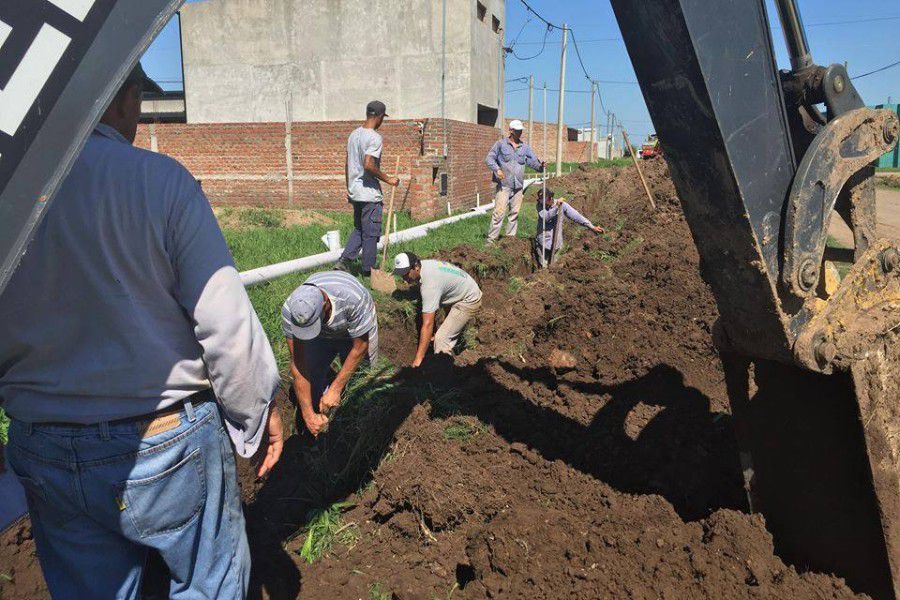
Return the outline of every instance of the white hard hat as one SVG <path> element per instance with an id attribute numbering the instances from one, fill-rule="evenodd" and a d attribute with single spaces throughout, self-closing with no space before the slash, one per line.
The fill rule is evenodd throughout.
<path id="1" fill-rule="evenodd" d="M 516 119 L 511 121 L 509 125 L 509 129 L 512 130 L 522 131 L 524 130 L 524 126 L 521 120 Z"/>

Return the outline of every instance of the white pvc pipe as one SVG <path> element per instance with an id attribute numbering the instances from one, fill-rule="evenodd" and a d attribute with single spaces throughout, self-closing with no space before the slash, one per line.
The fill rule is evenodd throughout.
<path id="1" fill-rule="evenodd" d="M 269 281 L 290 274 L 314 269 L 327 264 L 336 262 L 343 252 L 343 248 L 245 271 L 240 274 L 243 285 L 248 287 Z M 454 222 L 485 214 L 493 209 L 494 202 L 478 206 L 468 212 L 444 218 L 390 234 L 390 243 L 394 244 L 424 237 L 429 231 Z M 524 189 L 541 181 L 541 178 L 531 178 L 523 182 Z M 382 248 L 384 235 L 376 247 Z"/>
<path id="2" fill-rule="evenodd" d="M 327 264 L 336 262 L 343 252 L 343 248 L 245 271 L 240 274 L 243 285 L 248 287 L 269 281 L 273 279 L 297 272 L 311 270 Z M 484 214 L 493 209 L 493 202 L 461 214 L 434 221 L 390 234 L 390 244 L 394 244 L 408 241 L 424 237 L 431 230 L 455 222 Z M 383 246 L 383 235 L 378 244 L 378 249 Z"/>

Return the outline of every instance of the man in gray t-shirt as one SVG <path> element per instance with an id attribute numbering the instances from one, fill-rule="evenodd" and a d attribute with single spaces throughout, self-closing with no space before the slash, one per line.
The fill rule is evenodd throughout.
<path id="1" fill-rule="evenodd" d="M 354 212 L 354 228 L 351 233 L 344 251 L 334 267 L 339 270 L 348 270 L 350 262 L 354 261 L 362 253 L 362 273 L 367 276 L 375 265 L 377 254 L 377 242 L 381 235 L 382 213 L 382 193 L 380 181 L 396 187 L 400 179 L 396 176 L 388 176 L 381 171 L 380 166 L 383 144 L 382 136 L 377 132 L 386 116 L 384 102 L 372 101 L 367 106 L 365 123 L 350 134 L 347 145 L 346 166 L 346 182 L 348 193 L 348 201 L 352 204 Z"/>
<path id="2" fill-rule="evenodd" d="M 375 304 L 369 291 L 351 274 L 334 271 L 327 271 L 312 275 L 288 297 L 282 308 L 282 329 L 287 341 L 291 359 L 292 388 L 296 397 L 304 424 L 315 437 L 327 426 L 328 416 L 341 402 L 341 395 L 352 375 L 364 359 L 374 364 L 378 354 L 378 328 Z M 334 376 L 331 366 L 336 356 L 343 362 L 340 371 Z"/>
<path id="3" fill-rule="evenodd" d="M 481 306 L 482 292 L 474 279 L 467 273 L 453 264 L 437 260 L 421 260 L 413 253 L 406 252 L 396 255 L 394 263 L 394 273 L 412 285 L 419 281 L 422 300 L 422 321 L 416 355 L 411 367 L 419 367 L 425 356 L 434 331 L 434 317 L 439 308 L 444 307 L 448 312 L 441 326 L 434 335 L 434 353 L 452 354 L 458 340 L 468 323 Z"/>

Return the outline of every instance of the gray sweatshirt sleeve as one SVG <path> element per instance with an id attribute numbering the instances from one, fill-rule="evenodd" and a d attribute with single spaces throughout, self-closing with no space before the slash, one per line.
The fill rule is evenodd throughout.
<path id="1" fill-rule="evenodd" d="M 562 204 L 564 213 L 567 218 L 582 226 L 589 228 L 593 228 L 595 226 L 590 221 L 567 203 L 563 202 Z"/>
<path id="2" fill-rule="evenodd" d="M 239 454 L 248 458 L 256 452 L 264 431 L 270 403 L 279 387 L 280 379 L 272 349 L 240 279 L 229 250 L 207 199 L 194 181 L 194 193 L 177 201 L 170 214 L 167 230 L 167 244 L 177 280 L 175 294 L 179 302 L 193 321 L 195 336 L 201 346 L 211 385 L 225 416 L 226 426 Z"/>

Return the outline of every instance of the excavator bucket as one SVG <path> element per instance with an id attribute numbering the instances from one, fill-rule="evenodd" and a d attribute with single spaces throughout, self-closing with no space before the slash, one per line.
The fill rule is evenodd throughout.
<path id="1" fill-rule="evenodd" d="M 792 71 L 778 71 L 765 0 L 712 3 L 705 0 L 612 0 L 612 5 L 701 258 L 702 274 L 714 292 L 721 317 L 716 331 L 726 373 L 751 510 L 763 513 L 779 554 L 798 568 L 842 575 L 854 589 L 877 598 L 897 598 L 900 582 L 900 440 L 900 267 L 900 254 L 894 245 L 876 238 L 872 161 L 897 143 L 897 115 L 865 108 L 844 66 L 817 67 L 812 61 L 794 0 L 776 0 L 792 63 Z M 857 247 L 837 259 L 826 246 L 831 218 L 843 218 L 853 230 Z M 852 267 L 839 284 L 823 265 L 840 259 Z"/>

